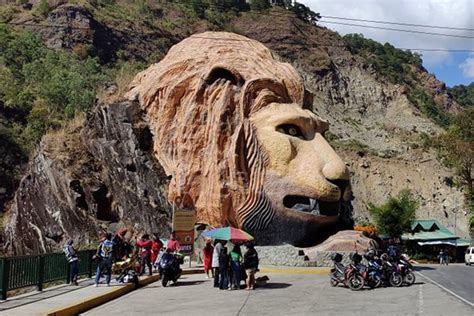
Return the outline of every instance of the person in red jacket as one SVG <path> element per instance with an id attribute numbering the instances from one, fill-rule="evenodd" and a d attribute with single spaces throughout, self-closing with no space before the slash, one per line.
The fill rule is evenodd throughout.
<path id="1" fill-rule="evenodd" d="M 169 241 L 168 239 L 167 247 L 166 251 L 170 253 L 174 253 L 179 252 L 181 247 L 179 242 L 176 238 L 176 233 L 173 231 L 172 230 L 170 237 Z"/>
<path id="2" fill-rule="evenodd" d="M 207 278 L 209 278 L 209 271 L 211 271 L 212 278 L 214 278 L 214 275 L 212 267 L 212 259 L 214 248 L 211 243 L 211 239 L 207 239 L 206 241 L 206 245 L 204 247 L 202 251 L 203 255 L 204 270 L 206 274 Z"/>
<path id="3" fill-rule="evenodd" d="M 140 277 L 145 271 L 145 267 L 146 265 L 149 269 L 149 273 L 150 277 L 152 275 L 151 254 L 152 246 L 152 242 L 149 238 L 149 234 L 144 234 L 141 239 L 137 241 L 136 246 L 141 249 L 140 254 L 139 252 L 140 260 Z"/>
<path id="4" fill-rule="evenodd" d="M 151 255 L 151 263 L 152 265 L 156 263 L 155 262 L 161 249 L 163 246 L 163 244 L 159 237 L 156 234 L 152 242 Z"/>

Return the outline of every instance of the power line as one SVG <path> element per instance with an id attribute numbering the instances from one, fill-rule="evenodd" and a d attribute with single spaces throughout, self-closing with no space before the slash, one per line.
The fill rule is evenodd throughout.
<path id="1" fill-rule="evenodd" d="M 330 16 L 321 15 L 322 18 L 326 18 L 340 20 L 358 21 L 362 22 L 366 22 L 382 24 L 398 25 L 419 27 L 430 28 L 444 29 L 453 30 L 470 31 L 474 31 L 474 29 L 470 28 L 455 27 L 445 26 L 427 25 L 397 22 L 374 20 L 361 19 L 351 18 L 342 17 Z"/>
<path id="2" fill-rule="evenodd" d="M 76 27 L 68 25 L 64 25 L 40 24 L 20 23 L 6 22 L 0 22 L 0 24 L 6 24 L 18 26 L 36 27 L 45 28 L 58 28 L 71 29 L 90 30 L 90 28 L 82 27 Z M 433 48 L 402 48 L 394 47 L 401 50 L 419 51 L 440 52 L 450 52 L 459 53 L 470 52 L 474 52 L 474 50 L 466 49 L 455 49 Z M 319 47 L 349 48 L 345 45 L 336 45 L 318 44 L 314 44 Z M 195 36 L 195 38 L 200 38 L 204 39 L 217 40 L 221 39 L 221 38 L 217 38 L 201 36 Z M 249 40 L 244 40 L 234 39 L 222 38 L 224 40 L 233 41 L 251 41 Z M 143 32 L 138 32 L 131 30 L 127 30 L 127 32 L 137 34 L 146 34 Z"/>
<path id="3" fill-rule="evenodd" d="M 428 32 L 412 30 L 397 29 L 393 28 L 382 27 L 363 25 L 350 23 L 336 22 L 323 21 L 319 21 L 319 23 L 335 24 L 339 25 L 343 25 L 359 27 L 365 28 L 376 29 L 386 30 L 393 31 L 410 33 L 421 34 L 440 36 L 459 38 L 472 39 L 474 39 L 474 36 L 470 36 L 451 34 L 440 33 Z"/>
<path id="4" fill-rule="evenodd" d="M 416 51 L 442 52 L 474 52 L 474 48 L 473 50 L 465 49 L 455 49 L 433 48 L 401 48 L 395 47 L 395 49 L 405 50 Z M 231 39 L 227 38 L 211 37 L 201 36 L 197 35 L 193 35 L 194 38 L 206 39 L 211 40 L 237 41 L 246 42 L 252 41 L 251 39 L 245 40 L 247 39 Z M 344 48 L 350 48 L 346 45 L 335 45 L 317 44 L 316 47 L 323 47 Z"/>

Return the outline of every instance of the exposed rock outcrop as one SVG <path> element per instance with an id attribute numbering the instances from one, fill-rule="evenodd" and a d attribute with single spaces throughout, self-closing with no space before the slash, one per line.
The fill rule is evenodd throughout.
<path id="1" fill-rule="evenodd" d="M 150 153 L 152 144 L 150 131 L 142 119 L 140 110 L 136 103 L 124 102 L 100 107 L 87 120 L 85 126 L 80 122 L 64 131 L 47 135 L 43 140 L 35 158 L 31 163 L 27 174 L 22 180 L 16 195 L 6 231 L 6 247 L 11 253 L 18 254 L 47 252 L 59 249 L 66 238 L 72 238 L 79 244 L 94 243 L 102 226 L 113 231 L 119 226 L 128 226 L 134 231 L 167 234 L 170 228 L 170 207 L 165 198 L 168 180 L 159 165 Z"/>

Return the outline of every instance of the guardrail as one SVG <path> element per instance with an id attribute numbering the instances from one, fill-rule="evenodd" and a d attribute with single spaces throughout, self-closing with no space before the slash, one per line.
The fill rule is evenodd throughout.
<path id="1" fill-rule="evenodd" d="M 70 281 L 70 268 L 63 253 L 53 253 L 40 255 L 9 257 L 4 257 L 0 258 L 0 299 L 6 300 L 8 291 L 26 287 L 36 286 L 39 291 L 42 291 L 44 284 L 50 282 L 64 279 L 68 284 Z M 95 250 L 83 250 L 78 252 L 79 262 L 79 274 L 91 277 L 96 268 L 96 264 L 91 258 L 95 254 Z"/>

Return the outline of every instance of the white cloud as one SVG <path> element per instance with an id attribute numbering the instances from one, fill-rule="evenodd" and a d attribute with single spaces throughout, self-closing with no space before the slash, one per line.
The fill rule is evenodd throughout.
<path id="1" fill-rule="evenodd" d="M 474 55 L 472 52 L 467 59 L 462 63 L 459 66 L 460 69 L 462 69 L 463 75 L 467 78 L 474 78 Z"/>
<path id="2" fill-rule="evenodd" d="M 468 0 L 348 0 L 298 0 L 324 16 L 330 16 L 383 21 L 428 25 L 457 27 L 474 29 L 474 0 Z M 474 39 L 437 36 L 425 34 L 418 34 L 377 29 L 363 28 L 353 26 L 324 23 L 323 21 L 356 24 L 364 24 L 373 26 L 457 35 L 474 37 L 474 32 L 467 30 L 454 30 L 395 25 L 373 24 L 355 21 L 350 21 L 322 18 L 320 25 L 337 31 L 342 34 L 353 33 L 361 33 L 367 38 L 371 38 L 383 43 L 388 42 L 399 48 L 412 48 L 461 49 L 474 50 Z M 431 66 L 443 64 L 447 65 L 452 64 L 454 54 L 447 52 L 425 52 L 423 54 L 424 65 Z"/>

